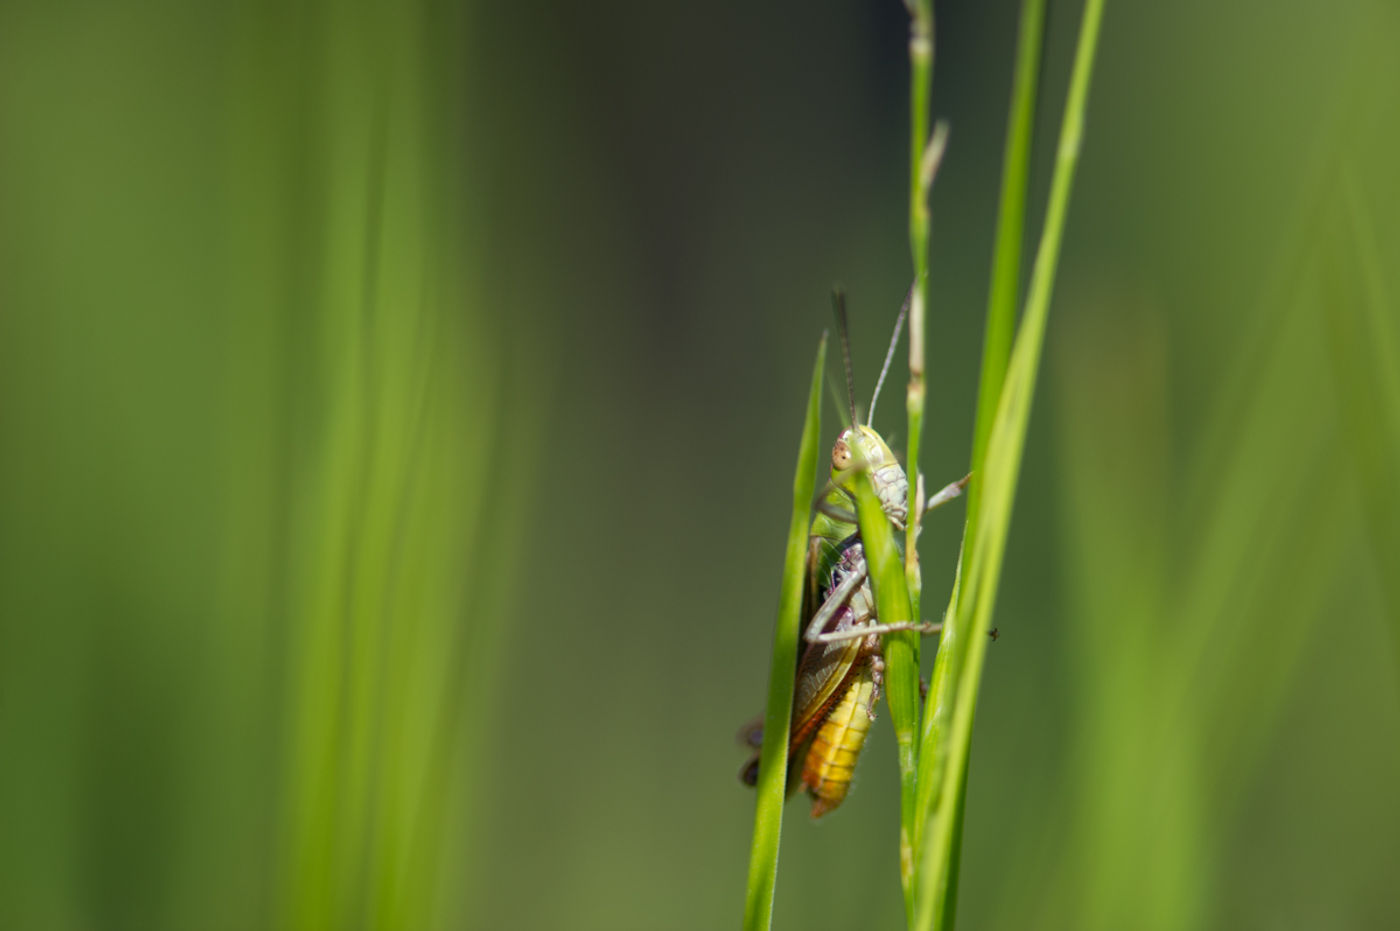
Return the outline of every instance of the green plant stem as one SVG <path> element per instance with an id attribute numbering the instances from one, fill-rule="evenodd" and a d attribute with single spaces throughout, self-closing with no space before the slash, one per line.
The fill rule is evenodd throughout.
<path id="1" fill-rule="evenodd" d="M 1104 0 L 1088 0 L 1084 12 L 1058 146 L 1045 222 L 1028 293 L 1026 307 L 988 437 L 979 499 L 968 523 L 976 526 L 969 553 L 966 536 L 963 555 L 966 565 L 955 594 L 951 644 L 945 641 L 943 678 L 935 674 L 935 715 L 952 715 L 943 746 L 931 747 L 927 738 L 921 747 L 921 759 L 941 751 L 942 763 L 924 772 L 925 778 L 939 779 L 928 810 L 919 812 L 926 827 L 922 839 L 914 929 L 951 928 L 955 898 L 949 887 L 957 851 L 959 799 L 964 789 L 973 720 L 987 640 L 1005 548 L 1067 208 L 1083 135 L 1083 122 Z M 927 736 L 939 736 L 936 726 Z"/>
<path id="2" fill-rule="evenodd" d="M 917 0 L 910 6 L 911 28 L 909 51 L 911 69 L 909 238 L 914 274 L 909 320 L 909 381 L 906 397 L 908 435 L 905 466 L 910 478 L 904 557 L 904 571 L 912 620 L 921 618 L 921 577 L 916 546 L 919 521 L 918 468 L 925 402 L 924 339 L 929 270 L 929 223 L 928 186 L 932 177 L 923 170 L 928 137 L 933 60 L 934 23 L 931 0 Z M 889 701 L 897 741 L 901 791 L 900 863 L 907 918 L 912 916 L 915 888 L 914 835 L 917 780 L 916 737 L 918 730 L 918 701 L 913 699 L 910 709 L 902 707 L 903 690 L 895 687 L 907 681 L 917 689 L 919 662 L 919 637 L 911 635 L 888 639 Z"/>
<path id="3" fill-rule="evenodd" d="M 820 406 L 827 340 L 824 333 L 816 354 L 793 485 L 793 503 L 773 651 L 758 780 L 755 819 L 746 894 L 744 927 L 748 931 L 770 928 L 786 781 L 786 764 L 792 708 L 808 538 L 820 438 Z"/>
<path id="4" fill-rule="evenodd" d="M 1044 42 L 1045 0 L 1023 0 L 1003 167 L 998 223 L 987 309 L 980 383 L 970 465 L 972 481 L 969 487 L 965 539 L 976 539 L 986 447 L 1006 371 L 1018 303 L 1028 181 L 1041 55 Z M 941 759 L 951 718 L 951 702 L 946 701 L 949 661 L 965 638 L 950 626 L 942 639 L 923 722 L 916 803 L 914 850 L 922 850 L 922 834 L 933 797 L 937 794 L 944 771 Z M 962 810 L 960 792 L 955 818 L 953 859 L 949 869 L 947 910 L 951 919 L 955 906 Z M 945 616 L 956 619 L 959 587 L 955 584 Z"/>

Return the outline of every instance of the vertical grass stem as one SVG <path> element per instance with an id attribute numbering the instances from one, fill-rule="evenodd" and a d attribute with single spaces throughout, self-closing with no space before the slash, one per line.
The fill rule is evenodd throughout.
<path id="1" fill-rule="evenodd" d="M 778 615 L 775 632 L 757 790 L 755 820 L 745 902 L 744 928 L 748 931 L 763 931 L 770 928 L 786 781 L 786 762 L 793 698 L 808 537 L 820 439 L 820 403 L 825 362 L 826 338 L 824 334 L 818 346 L 793 484 L 793 502 Z"/>
<path id="2" fill-rule="evenodd" d="M 963 555 L 966 565 L 955 598 L 951 635 L 944 644 L 942 677 L 936 676 L 930 700 L 939 716 L 952 716 L 945 743 L 930 746 L 940 735 L 938 727 L 928 730 L 920 755 L 936 764 L 920 772 L 923 778 L 935 780 L 926 811 L 919 812 L 923 824 L 914 929 L 952 928 L 955 896 L 949 888 L 956 862 L 960 799 L 964 788 L 972 725 L 987 639 L 983 632 L 990 627 L 1042 347 L 1067 208 L 1083 136 L 1083 124 L 1104 0 L 1088 0 L 1084 12 L 1060 135 L 1045 222 L 1028 293 L 1025 312 L 1012 353 L 988 437 L 981 491 L 968 520 L 975 533 L 965 540 Z"/>

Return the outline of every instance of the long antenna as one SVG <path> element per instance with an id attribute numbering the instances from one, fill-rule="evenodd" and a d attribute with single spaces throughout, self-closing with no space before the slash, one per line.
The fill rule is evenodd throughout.
<path id="1" fill-rule="evenodd" d="M 912 284 L 905 297 L 899 313 L 887 353 L 871 399 L 868 420 L 873 425 L 877 400 L 892 362 L 900 334 L 910 308 L 914 286 Z"/>
<path id="2" fill-rule="evenodd" d="M 849 342 L 848 324 L 844 291 L 839 287 L 835 287 L 832 293 L 833 307 L 840 337 L 846 377 L 847 389 L 847 396 L 851 417 L 852 427 L 859 423 L 856 411 L 853 371 Z"/>

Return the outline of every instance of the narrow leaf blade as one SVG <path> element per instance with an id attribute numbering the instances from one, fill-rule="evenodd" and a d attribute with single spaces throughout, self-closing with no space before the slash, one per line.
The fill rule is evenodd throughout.
<path id="1" fill-rule="evenodd" d="M 934 780 L 931 791 L 919 793 L 922 824 L 914 929 L 952 928 L 956 895 L 949 887 L 956 875 L 962 803 L 978 689 L 1014 501 L 1066 213 L 1082 139 L 1084 118 L 1104 0 L 1088 0 L 1084 11 L 1061 130 L 1049 200 L 1024 312 L 996 407 L 996 415 L 988 432 L 985 462 L 974 487 L 955 610 L 950 611 L 951 630 L 941 649 L 930 704 L 932 721 L 921 745 L 921 758 L 937 762 L 921 769 L 921 778 Z"/>
<path id="2" fill-rule="evenodd" d="M 758 782 L 755 820 L 747 885 L 744 924 L 745 931 L 761 931 L 770 928 L 786 781 L 786 762 L 793 697 L 808 536 L 820 439 L 820 407 L 827 338 L 824 333 L 817 350 L 793 485 L 793 503 L 773 651 Z"/>

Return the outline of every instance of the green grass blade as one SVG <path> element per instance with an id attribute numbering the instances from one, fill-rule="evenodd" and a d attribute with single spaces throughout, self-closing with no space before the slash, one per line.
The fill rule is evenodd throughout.
<path id="1" fill-rule="evenodd" d="M 975 539 L 986 447 L 1005 375 L 1020 294 L 1020 275 L 1028 181 L 1041 55 L 1044 46 L 1045 0 L 1023 0 L 1004 158 L 998 220 L 984 335 L 983 353 L 970 468 L 973 478 L 968 494 L 968 521 L 964 531 L 968 539 Z M 941 747 L 950 719 L 946 712 L 940 721 L 931 701 L 924 720 L 924 744 L 929 752 L 920 754 L 920 773 L 941 773 L 932 756 Z M 953 850 L 947 878 L 948 896 L 945 907 L 947 924 L 951 925 L 955 911 L 964 791 L 959 791 L 954 816 Z M 916 793 L 913 850 L 920 850 L 927 810 L 938 780 L 932 777 L 921 780 Z M 948 658 L 957 639 L 949 635 L 936 662 L 934 682 L 946 680 Z M 948 614 L 956 615 L 956 587 Z M 931 735 L 932 728 L 939 728 L 939 734 Z"/>
<path id="2" fill-rule="evenodd" d="M 892 526 L 865 470 L 858 470 L 853 480 L 862 543 L 876 598 L 876 615 L 884 624 L 914 619 L 902 556 L 896 545 Z M 916 782 L 915 754 L 918 719 L 918 656 L 919 634 L 906 631 L 883 636 L 883 649 L 887 665 L 885 689 L 897 742 L 901 785 L 901 808 L 912 812 Z M 901 868 L 913 862 L 901 831 Z M 857 460 L 865 457 L 856 450 Z"/>
<path id="3" fill-rule="evenodd" d="M 982 363 L 971 461 L 974 478 L 969 494 L 969 512 L 980 485 L 978 478 L 1007 366 L 1020 291 L 1021 254 L 1024 238 L 1025 209 L 1041 54 L 1044 38 L 1045 0 L 1024 0 L 1021 12 L 1016 61 L 1004 159 L 998 219 L 987 310 Z"/>
<path id="4" fill-rule="evenodd" d="M 824 333 L 817 350 L 793 486 L 793 505 L 773 651 L 758 782 L 755 820 L 746 893 L 744 928 L 750 931 L 770 928 L 786 781 L 786 760 L 792 707 L 808 537 L 820 438 L 820 407 L 827 338 Z"/>
<path id="5" fill-rule="evenodd" d="M 1088 0 L 1083 16 L 1042 235 L 1029 290 L 1025 315 L 1016 339 L 988 439 L 979 496 L 968 523 L 977 528 L 963 554 L 966 564 L 949 633 L 944 642 L 930 700 L 931 718 L 951 722 L 945 731 L 934 722 L 926 732 L 919 752 L 934 765 L 922 770 L 923 779 L 934 780 L 925 799 L 928 809 L 918 812 L 923 828 L 914 928 L 923 929 L 952 927 L 954 898 L 949 889 L 960 831 L 958 810 L 963 789 L 980 677 L 1013 504 L 1067 208 L 1083 134 L 1083 122 L 1104 0 Z"/>
<path id="6" fill-rule="evenodd" d="M 968 519 L 964 537 L 974 539 L 977 531 L 977 502 L 980 498 L 986 446 L 1006 370 L 1019 296 L 1019 279 L 1025 217 L 1025 204 L 1045 17 L 1044 0 L 1025 0 L 1022 9 L 1003 170 L 996 244 L 993 258 L 979 391 L 970 468 L 973 477 L 968 496 Z M 935 696 L 946 677 L 948 661 L 957 642 L 955 632 L 946 632 L 933 674 L 934 685 L 923 723 L 922 746 L 926 749 L 919 761 L 920 773 L 939 773 L 932 754 L 942 747 L 952 709 L 945 706 L 943 715 L 936 714 Z M 915 804 L 916 813 L 927 813 L 938 779 L 920 779 Z M 918 814 L 914 819 L 914 850 L 920 849 L 925 814 Z M 956 584 L 947 615 L 956 616 Z M 956 882 L 956 861 L 949 881 Z"/>
<path id="7" fill-rule="evenodd" d="M 1355 272 L 1338 271 L 1335 276 L 1339 282 L 1358 281 L 1356 288 L 1338 287 L 1343 299 L 1333 302 L 1338 311 L 1327 315 L 1334 378 L 1348 427 L 1345 434 L 1351 469 L 1367 503 L 1362 516 L 1376 561 L 1376 574 L 1391 623 L 1392 645 L 1400 669 L 1400 576 L 1385 566 L 1380 554 L 1400 553 L 1400 490 L 1393 480 L 1400 468 L 1400 356 L 1395 326 L 1396 306 L 1390 296 L 1374 226 L 1357 180 L 1349 171 L 1345 177 L 1345 215 L 1354 251 Z"/>

